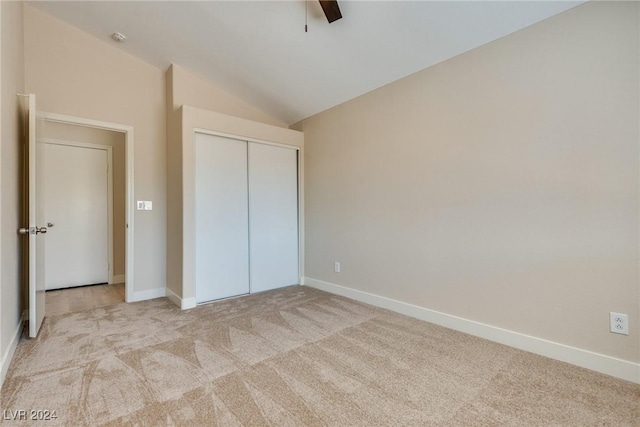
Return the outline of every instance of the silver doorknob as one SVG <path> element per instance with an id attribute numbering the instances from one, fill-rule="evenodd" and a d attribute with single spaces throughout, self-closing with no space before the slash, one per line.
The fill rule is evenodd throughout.
<path id="1" fill-rule="evenodd" d="M 18 231 L 19 234 L 31 234 L 35 235 L 40 234 L 46 234 L 47 232 L 47 228 L 45 227 L 30 227 L 28 228 L 20 228 Z"/>
<path id="2" fill-rule="evenodd" d="M 49 228 L 54 226 L 54 223 L 48 222 L 47 224 L 47 228 L 48 226 Z"/>

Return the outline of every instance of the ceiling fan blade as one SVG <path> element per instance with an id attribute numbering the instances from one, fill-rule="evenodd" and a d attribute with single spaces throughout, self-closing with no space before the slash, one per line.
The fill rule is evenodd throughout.
<path id="1" fill-rule="evenodd" d="M 342 16 L 337 0 L 319 0 L 319 2 L 329 23 L 331 23 L 337 20 L 342 18 Z"/>

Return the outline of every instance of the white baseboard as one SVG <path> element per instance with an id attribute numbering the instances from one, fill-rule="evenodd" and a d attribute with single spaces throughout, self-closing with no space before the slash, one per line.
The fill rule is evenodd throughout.
<path id="1" fill-rule="evenodd" d="M 196 303 L 195 298 L 187 298 L 183 299 L 176 294 L 170 289 L 166 287 L 166 297 L 176 305 L 183 310 L 190 309 L 196 307 Z"/>
<path id="2" fill-rule="evenodd" d="M 381 296 L 327 282 L 306 277 L 302 279 L 305 285 L 393 311 L 432 323 L 469 334 L 530 352 L 599 372 L 636 383 L 640 383 L 640 363 L 636 363 L 550 341 L 455 316 Z"/>
<path id="3" fill-rule="evenodd" d="M 134 292 L 132 301 L 128 302 L 135 302 L 153 299 L 163 297 L 167 294 L 164 287 L 160 288 L 156 288 L 143 291 Z"/>
<path id="4" fill-rule="evenodd" d="M 10 364 L 12 360 L 14 354 L 18 343 L 20 339 L 24 324 L 25 316 L 23 315 L 14 332 L 8 347 L 2 356 L 0 368 L 0 390 L 3 383 Z"/>
<path id="5" fill-rule="evenodd" d="M 127 277 L 123 274 L 121 275 L 114 275 L 112 284 L 117 284 L 124 283 L 125 281 L 125 277 Z"/>

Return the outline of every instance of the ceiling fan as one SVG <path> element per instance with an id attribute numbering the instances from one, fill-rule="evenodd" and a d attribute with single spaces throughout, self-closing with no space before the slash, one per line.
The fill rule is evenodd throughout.
<path id="1" fill-rule="evenodd" d="M 337 0 L 319 0 L 319 2 L 327 19 L 329 23 L 331 23 L 342 18 L 342 16 Z"/>

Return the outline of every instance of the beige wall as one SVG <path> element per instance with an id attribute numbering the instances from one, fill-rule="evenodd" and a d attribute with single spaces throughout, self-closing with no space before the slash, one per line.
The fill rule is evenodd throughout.
<path id="1" fill-rule="evenodd" d="M 80 142 L 104 145 L 112 147 L 113 185 L 113 228 L 112 232 L 113 236 L 114 276 L 120 276 L 125 274 L 126 196 L 125 162 L 126 158 L 124 133 L 113 131 L 50 121 L 45 121 L 41 129 L 40 137 L 66 141 Z"/>
<path id="2" fill-rule="evenodd" d="M 154 211 L 135 211 L 135 248 L 134 293 L 165 288 L 166 214 L 166 145 L 165 135 L 166 125 L 164 72 L 141 61 L 100 40 L 62 22 L 25 4 L 25 55 L 26 89 L 30 92 L 37 94 L 38 110 L 134 126 L 134 200 L 152 200 Z"/>
<path id="3" fill-rule="evenodd" d="M 309 118 L 294 127 L 305 131 L 306 276 L 410 303 L 456 316 L 634 362 L 640 361 L 639 208 L 639 3 L 591 2 Z M 630 336 L 609 333 L 609 311 L 629 313 Z M 333 273 L 334 260 L 342 262 L 342 273 Z"/>
<path id="4" fill-rule="evenodd" d="M 174 110 L 178 109 L 181 105 L 188 105 L 202 109 L 221 113 L 263 123 L 282 127 L 286 127 L 287 123 L 281 121 L 254 107 L 238 98 L 202 79 L 176 64 L 172 64 L 168 76 L 172 82 L 171 104 Z"/>
<path id="5" fill-rule="evenodd" d="M 1 383 L 11 355 L 13 341 L 19 328 L 22 311 L 21 297 L 20 240 L 17 230 L 20 226 L 21 186 L 21 150 L 18 102 L 17 93 L 24 93 L 23 40 L 23 5 L 19 3 L 1 1 L 0 6 L 1 24 L 0 22 L 1 42 L 0 51 L 1 63 L 0 80 L 1 102 L 0 130 L 1 134 L 0 157 L 0 255 L 1 261 L 0 276 L 0 357 Z"/>

